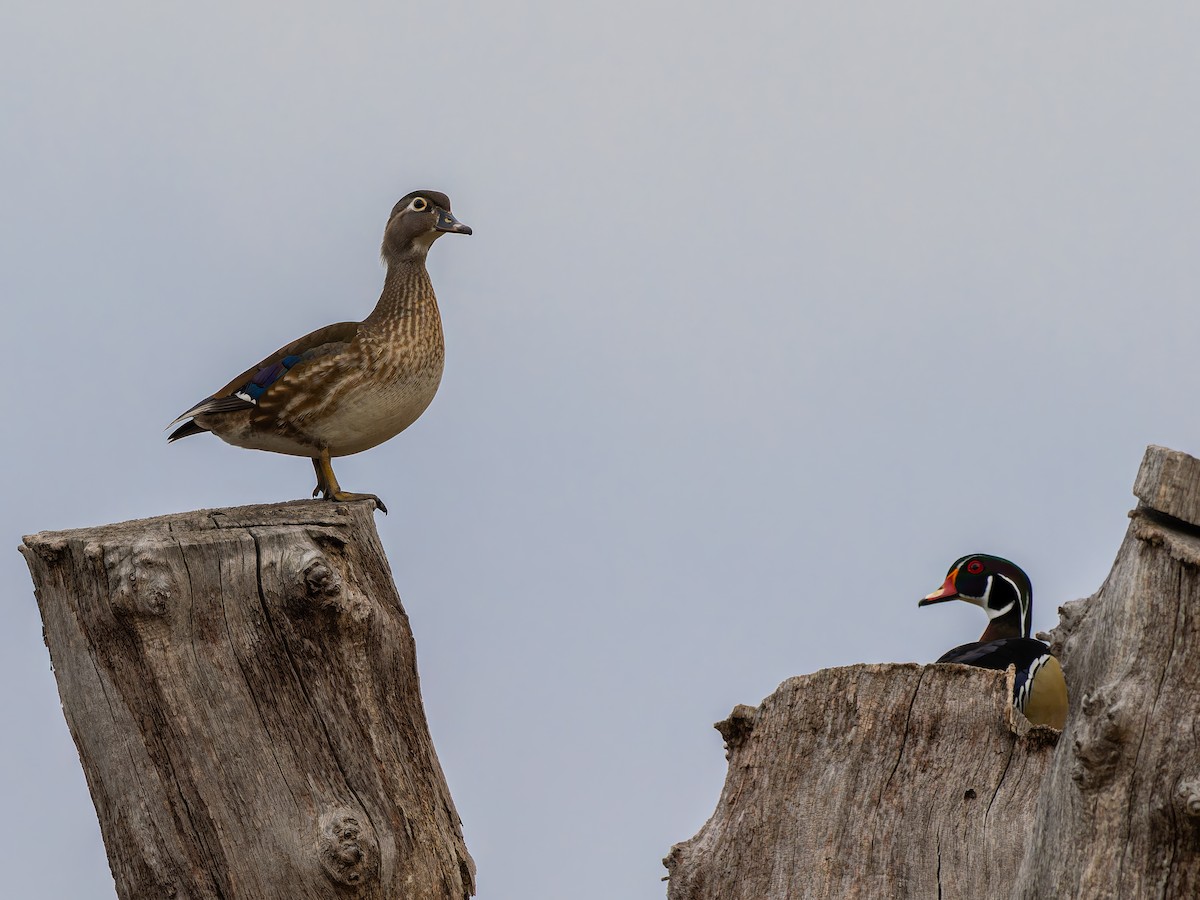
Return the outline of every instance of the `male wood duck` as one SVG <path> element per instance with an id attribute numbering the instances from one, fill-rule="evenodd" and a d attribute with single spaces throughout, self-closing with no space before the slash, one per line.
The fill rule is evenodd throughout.
<path id="1" fill-rule="evenodd" d="M 1067 690 L 1061 667 L 1045 643 L 1030 637 L 1032 614 L 1032 584 L 1023 570 L 1008 560 L 984 554 L 973 554 L 959 559 L 952 564 L 942 586 L 919 601 L 920 607 L 957 598 L 981 606 L 988 615 L 989 623 L 979 640 L 953 648 L 938 659 L 937 663 L 957 663 L 1004 671 L 1010 664 L 1016 667 L 1013 702 L 1030 722 L 1062 729 L 1067 711 Z"/>
<path id="2" fill-rule="evenodd" d="M 171 433 L 167 442 L 207 431 L 236 446 L 312 458 L 318 482 L 313 492 L 333 501 L 370 500 L 386 514 L 386 507 L 376 495 L 342 491 L 332 470 L 331 459 L 361 452 L 390 439 L 413 423 L 430 404 L 439 386 L 444 364 L 443 334 L 439 311 L 425 262 L 430 247 L 441 234 L 471 234 L 473 230 L 453 217 L 449 198 L 441 192 L 420 189 L 405 196 L 394 206 L 383 234 L 382 253 L 387 269 L 382 293 L 372 313 L 363 321 L 328 325 L 282 347 L 176 418 L 171 424 L 191 419 Z"/>

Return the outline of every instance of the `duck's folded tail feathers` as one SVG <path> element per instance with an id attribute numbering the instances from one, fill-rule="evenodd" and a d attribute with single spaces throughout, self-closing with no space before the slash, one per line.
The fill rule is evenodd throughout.
<path id="1" fill-rule="evenodd" d="M 202 401 L 178 416 L 167 425 L 169 427 L 186 419 L 201 415 L 218 414 L 252 408 L 256 405 L 251 399 L 237 395 L 219 397 L 211 397 Z"/>
<path id="2" fill-rule="evenodd" d="M 215 397 L 209 398 L 194 406 L 169 423 L 168 428 L 186 419 L 191 419 L 196 416 L 218 414 L 253 408 L 256 404 L 252 401 L 241 396 L 234 395 L 223 397 Z M 209 431 L 209 429 L 202 426 L 193 421 L 187 421 L 168 436 L 168 443 L 189 436 Z"/>
<path id="3" fill-rule="evenodd" d="M 171 433 L 168 437 L 168 443 L 186 437 L 196 434 L 207 432 L 209 430 L 198 425 L 193 421 L 188 421 Z"/>

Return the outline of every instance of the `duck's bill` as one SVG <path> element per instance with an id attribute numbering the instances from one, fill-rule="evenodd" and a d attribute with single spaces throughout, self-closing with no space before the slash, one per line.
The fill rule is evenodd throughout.
<path id="1" fill-rule="evenodd" d="M 918 606 L 923 606 L 958 598 L 959 594 L 955 583 L 957 572 L 956 569 L 949 574 L 941 587 L 937 590 L 927 595 L 919 601 Z"/>
<path id="2" fill-rule="evenodd" d="M 444 232 L 464 234 L 469 235 L 473 233 L 471 228 L 458 220 L 449 212 L 439 208 L 437 211 L 437 218 L 435 227 L 440 231 Z"/>

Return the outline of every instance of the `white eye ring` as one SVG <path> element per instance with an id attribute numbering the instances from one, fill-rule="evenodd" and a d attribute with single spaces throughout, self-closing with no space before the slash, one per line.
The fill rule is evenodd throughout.
<path id="1" fill-rule="evenodd" d="M 423 211 L 427 209 L 429 205 L 428 201 L 422 197 L 416 197 L 410 204 L 409 209 L 415 211 Z"/>

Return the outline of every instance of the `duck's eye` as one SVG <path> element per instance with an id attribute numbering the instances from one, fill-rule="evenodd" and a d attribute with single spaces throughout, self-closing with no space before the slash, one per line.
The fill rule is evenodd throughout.
<path id="1" fill-rule="evenodd" d="M 429 205 L 428 201 L 422 197 L 416 197 L 410 204 L 409 209 L 415 211 L 423 211 L 427 209 Z"/>
<path id="2" fill-rule="evenodd" d="M 983 571 L 984 567 L 983 563 L 978 560 L 972 560 L 967 565 L 967 572 L 975 575 L 979 574 Z"/>

